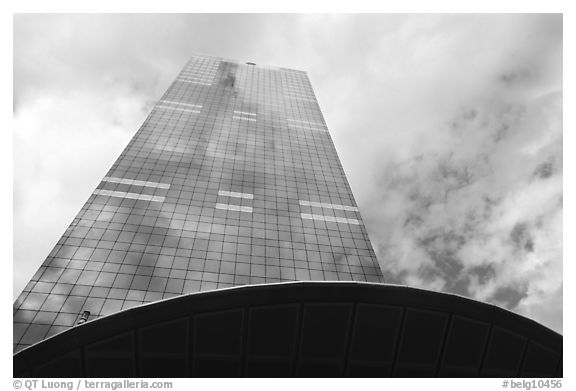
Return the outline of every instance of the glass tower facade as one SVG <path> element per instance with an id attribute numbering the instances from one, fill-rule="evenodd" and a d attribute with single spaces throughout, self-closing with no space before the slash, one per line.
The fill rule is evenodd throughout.
<path id="1" fill-rule="evenodd" d="M 207 56 L 195 56 L 187 63 L 98 186 L 14 304 L 14 352 L 78 324 L 145 303 L 184 294 L 242 285 L 302 280 L 383 282 L 383 277 L 354 199 L 306 73 L 298 70 L 256 65 Z"/>

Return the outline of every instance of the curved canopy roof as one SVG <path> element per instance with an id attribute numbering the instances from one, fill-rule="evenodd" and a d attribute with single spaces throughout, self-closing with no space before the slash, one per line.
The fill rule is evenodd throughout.
<path id="1" fill-rule="evenodd" d="M 19 377 L 215 377 L 235 376 L 262 377 L 417 377 L 562 377 L 562 336 L 533 321 L 497 307 L 458 296 L 399 286 L 352 282 L 295 282 L 239 287 L 181 296 L 133 308 L 80 325 L 21 351 L 14 356 L 14 376 Z"/>

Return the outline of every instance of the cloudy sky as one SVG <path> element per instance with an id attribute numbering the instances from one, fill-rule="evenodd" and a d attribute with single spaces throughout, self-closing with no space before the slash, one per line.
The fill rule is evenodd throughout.
<path id="1" fill-rule="evenodd" d="M 14 298 L 18 295 L 159 98 L 192 53 L 201 53 L 246 61 L 306 70 L 311 80 L 382 267 L 389 282 L 454 293 L 503 306 L 562 332 L 562 218 L 563 214 L 562 95 L 562 17 L 558 15 L 249 15 L 143 15 L 18 15 L 14 16 Z"/>

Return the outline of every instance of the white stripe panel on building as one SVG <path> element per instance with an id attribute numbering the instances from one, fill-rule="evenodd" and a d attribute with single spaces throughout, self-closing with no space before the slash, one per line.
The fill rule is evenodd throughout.
<path id="1" fill-rule="evenodd" d="M 325 208 L 340 210 L 353 211 L 358 211 L 358 208 L 354 206 L 341 205 L 337 204 L 324 203 L 311 201 L 299 200 L 299 204 L 303 206 L 309 206 Z"/>
<path id="2" fill-rule="evenodd" d="M 164 189 L 169 189 L 171 184 L 146 181 L 114 177 L 110 177 L 106 176 L 108 177 L 104 177 L 103 181 L 114 183 L 142 186 L 149 187 L 159 188 Z"/>
<path id="3" fill-rule="evenodd" d="M 185 72 L 181 72 L 179 76 L 191 77 L 195 77 L 199 76 L 204 77 L 213 77 L 217 74 L 216 73 L 215 71 L 206 72 L 200 71 L 183 71 Z"/>
<path id="4" fill-rule="evenodd" d="M 176 81 L 192 84 L 197 84 L 202 85 L 209 86 L 213 85 L 211 83 L 207 83 L 194 81 L 180 79 L 176 79 Z"/>
<path id="5" fill-rule="evenodd" d="M 161 100 L 157 102 L 159 103 L 163 103 L 189 107 L 201 108 L 204 106 L 193 104 L 180 102 L 168 100 Z"/>
<path id="6" fill-rule="evenodd" d="M 287 95 L 296 96 L 303 97 L 301 98 L 315 99 L 315 96 L 310 94 L 303 93 L 298 91 L 290 90 L 285 90 L 285 92 Z"/>
<path id="7" fill-rule="evenodd" d="M 293 122 L 297 122 L 302 123 L 308 125 L 318 125 L 324 127 L 325 127 L 325 124 L 317 122 L 308 121 L 298 120 L 290 118 L 287 118 L 287 121 Z"/>
<path id="8" fill-rule="evenodd" d="M 211 82 L 215 79 L 214 78 L 213 76 L 204 76 L 198 75 L 200 76 L 186 75 L 179 75 L 178 77 L 181 79 L 193 80 L 200 81 L 204 81 Z"/>
<path id="9" fill-rule="evenodd" d="M 98 195 L 115 197 L 132 199 L 144 201 L 164 202 L 165 197 L 161 196 L 154 196 L 142 194 L 135 193 L 131 193 L 119 191 L 113 191 L 102 189 L 96 189 L 93 194 Z"/>
<path id="10" fill-rule="evenodd" d="M 248 193 L 232 192 L 223 190 L 219 190 L 218 195 L 220 196 L 224 196 L 238 198 L 249 199 L 253 199 L 253 194 Z"/>
<path id="11" fill-rule="evenodd" d="M 234 113 L 241 115 L 257 116 L 257 114 L 255 113 L 253 113 L 241 111 L 234 110 Z"/>
<path id="12" fill-rule="evenodd" d="M 258 121 L 254 118 L 250 118 L 244 117 L 234 116 L 231 118 L 241 120 L 245 120 L 254 122 Z"/>
<path id="13" fill-rule="evenodd" d="M 340 217 L 326 216 L 322 215 L 312 214 L 301 213 L 301 217 L 304 219 L 308 219 L 315 220 L 331 222 L 344 223 L 358 225 L 360 224 L 359 220 L 355 219 L 346 218 Z"/>
<path id="14" fill-rule="evenodd" d="M 172 110 L 186 112 L 197 114 L 201 113 L 199 112 L 201 111 L 177 107 L 160 105 L 156 105 L 156 108 L 159 109 L 168 110 Z"/>
<path id="15" fill-rule="evenodd" d="M 312 130 L 317 131 L 328 132 L 328 130 L 324 128 L 319 128 L 306 126 L 289 123 L 288 126 L 291 127 L 301 129 Z"/>
<path id="16" fill-rule="evenodd" d="M 226 210 L 243 212 L 252 213 L 253 210 L 252 207 L 243 206 L 227 204 L 217 203 L 215 206 L 216 209 Z"/>
<path id="17" fill-rule="evenodd" d="M 205 83 L 210 84 L 214 81 L 211 79 L 199 78 L 181 77 L 180 76 L 179 80 L 184 81 L 199 83 Z"/>

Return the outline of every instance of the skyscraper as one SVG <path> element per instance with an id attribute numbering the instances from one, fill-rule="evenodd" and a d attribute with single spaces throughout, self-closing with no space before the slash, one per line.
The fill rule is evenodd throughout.
<path id="1" fill-rule="evenodd" d="M 137 377 L 308 376 L 543 377 L 562 376 L 562 336 L 534 322 L 500 308 L 453 295 L 385 284 L 356 205 L 305 72 L 226 60 L 207 56 L 195 56 L 180 72 L 14 304 L 14 375 L 22 377 Z"/>
<path id="2" fill-rule="evenodd" d="M 244 63 L 207 56 L 195 56 L 184 67 L 78 214 L 14 304 L 14 350 L 18 351 L 78 324 L 146 303 L 184 294 L 242 285 L 302 280 L 383 282 L 383 278 L 354 199 L 306 73 L 302 71 Z"/>

